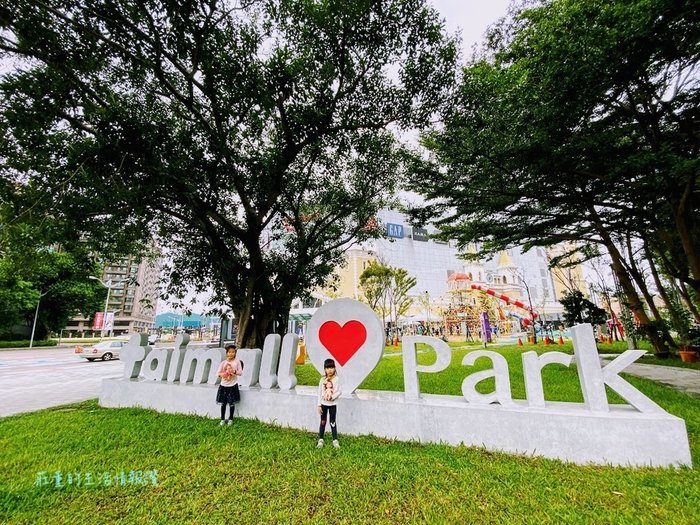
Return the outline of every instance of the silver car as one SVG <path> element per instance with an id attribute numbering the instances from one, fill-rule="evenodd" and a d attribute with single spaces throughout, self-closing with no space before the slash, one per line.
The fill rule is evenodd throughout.
<path id="1" fill-rule="evenodd" d="M 89 361 L 93 361 L 100 359 L 103 361 L 108 361 L 118 356 L 122 347 L 127 342 L 121 341 L 104 341 L 93 345 L 84 347 L 78 345 L 75 350 L 76 355 Z"/>

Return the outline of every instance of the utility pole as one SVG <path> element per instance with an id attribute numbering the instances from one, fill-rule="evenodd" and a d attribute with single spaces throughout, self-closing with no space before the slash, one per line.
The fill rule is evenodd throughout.
<path id="1" fill-rule="evenodd" d="M 110 278 L 105 282 L 98 278 L 94 276 L 90 276 L 89 279 L 98 281 L 105 287 L 107 288 L 107 294 L 104 308 L 102 324 L 100 339 L 104 338 L 108 307 L 111 290 L 112 282 Z"/>
<path id="2" fill-rule="evenodd" d="M 44 296 L 48 293 L 48 289 L 45 293 L 40 293 L 40 295 L 38 299 L 35 311 L 35 314 L 31 333 L 29 349 L 32 349 L 38 315 L 39 307 L 41 299 Z"/>
<path id="3" fill-rule="evenodd" d="M 530 318 L 532 329 L 533 344 L 537 344 L 537 338 L 534 313 L 529 286 L 523 276 L 519 274 L 519 278 L 521 283 L 525 288 L 527 294 L 529 306 Z"/>

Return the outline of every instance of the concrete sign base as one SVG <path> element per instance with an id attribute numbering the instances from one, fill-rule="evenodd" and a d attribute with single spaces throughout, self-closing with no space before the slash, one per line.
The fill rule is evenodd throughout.
<path id="1" fill-rule="evenodd" d="M 338 401 L 338 427 L 341 435 L 373 435 L 392 439 L 455 445 L 482 446 L 488 449 L 557 459 L 580 464 L 607 464 L 625 466 L 671 466 L 692 465 L 684 420 L 663 412 L 641 413 L 629 405 L 609 405 L 609 411 L 593 412 L 580 403 L 546 402 L 544 407 L 531 407 L 524 401 L 514 400 L 508 406 L 472 404 L 457 396 L 422 394 L 419 399 L 408 399 L 403 392 L 358 391 Z M 104 379 L 100 402 L 103 407 L 142 407 L 170 413 L 190 414 L 218 418 L 219 406 L 215 404 L 216 386 L 211 384 L 184 384 L 138 379 Z M 241 388 L 241 401 L 235 411 L 242 418 L 254 418 L 264 422 L 314 432 L 318 431 L 317 388 L 298 386 L 292 390 L 264 389 L 257 387 Z"/>

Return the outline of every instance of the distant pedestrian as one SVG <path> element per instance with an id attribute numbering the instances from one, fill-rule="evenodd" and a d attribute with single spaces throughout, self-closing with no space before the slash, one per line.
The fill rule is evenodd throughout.
<path id="1" fill-rule="evenodd" d="M 340 447 L 337 437 L 336 415 L 337 405 L 337 400 L 341 393 L 340 382 L 336 370 L 335 360 L 331 359 L 326 359 L 324 363 L 324 376 L 320 379 L 318 394 L 318 412 L 321 418 L 320 422 L 318 443 L 316 448 L 322 448 L 324 445 L 324 435 L 327 421 L 329 420 L 333 439 L 333 447 L 338 448 Z"/>
<path id="2" fill-rule="evenodd" d="M 226 424 L 225 414 L 227 404 L 230 408 L 229 425 L 233 423 L 235 404 L 240 401 L 240 396 L 238 382 L 238 377 L 243 374 L 243 369 L 241 361 L 236 359 L 237 349 L 234 344 L 226 344 L 226 360 L 222 361 L 216 375 L 222 379 L 218 390 L 216 399 L 217 403 L 221 404 L 221 418 L 220 425 Z"/>

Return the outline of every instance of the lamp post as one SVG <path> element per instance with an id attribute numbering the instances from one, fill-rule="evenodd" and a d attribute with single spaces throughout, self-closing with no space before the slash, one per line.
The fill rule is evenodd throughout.
<path id="1" fill-rule="evenodd" d="M 426 289 L 425 293 L 426 299 L 426 335 L 430 335 L 431 330 L 430 329 L 430 298 L 429 293 Z"/>
<path id="2" fill-rule="evenodd" d="M 527 294 L 530 311 L 530 319 L 532 327 L 533 344 L 537 344 L 537 336 L 535 322 L 535 318 L 532 303 L 530 291 L 529 286 L 523 276 L 519 275 L 521 283 L 525 288 Z"/>
<path id="3" fill-rule="evenodd" d="M 46 292 L 42 293 L 41 292 L 36 305 L 36 306 L 31 335 L 29 349 L 32 349 L 36 326 L 38 314 L 41 298 L 47 294 L 48 290 Z"/>
<path id="4" fill-rule="evenodd" d="M 90 275 L 89 279 L 98 281 L 107 288 L 107 294 L 105 302 L 103 317 L 102 323 L 101 334 L 100 338 L 102 339 L 104 336 L 108 306 L 111 290 L 112 282 L 110 278 L 105 282 L 98 278 Z"/>

